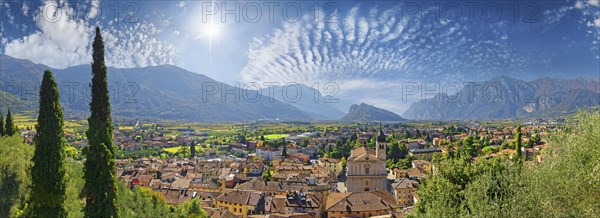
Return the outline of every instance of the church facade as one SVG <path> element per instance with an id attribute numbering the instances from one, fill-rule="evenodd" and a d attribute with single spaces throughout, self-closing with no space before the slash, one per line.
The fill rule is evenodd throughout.
<path id="1" fill-rule="evenodd" d="M 386 153 L 388 144 L 386 142 L 384 133 L 380 130 L 379 134 L 376 141 L 376 149 L 370 149 L 364 146 L 352 150 L 351 154 L 348 159 L 346 171 L 347 179 L 347 192 L 362 192 L 379 190 L 386 191 L 388 186 L 386 163 Z"/>

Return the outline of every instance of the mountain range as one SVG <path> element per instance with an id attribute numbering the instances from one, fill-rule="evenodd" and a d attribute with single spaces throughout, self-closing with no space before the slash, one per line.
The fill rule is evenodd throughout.
<path id="1" fill-rule="evenodd" d="M 392 112 L 363 103 L 359 105 L 357 104 L 352 105 L 349 110 L 348 114 L 346 114 L 341 120 L 350 121 L 359 121 L 363 122 L 376 121 L 388 121 L 395 122 L 404 121 L 405 119 L 398 115 Z"/>
<path id="2" fill-rule="evenodd" d="M 113 115 L 127 117 L 198 121 L 241 121 L 264 120 L 312 120 L 316 117 L 289 104 L 270 98 L 256 90 L 244 89 L 216 81 L 204 75 L 190 72 L 172 65 L 164 65 L 151 67 L 122 69 L 108 67 L 109 88 Z M 61 89 L 61 102 L 66 111 L 85 113 L 89 110 L 89 84 L 91 80 L 91 67 L 84 65 L 71 67 L 64 69 L 53 69 L 47 66 L 20 59 L 13 58 L 5 55 L 0 55 L 0 85 L 5 92 L 3 97 L 11 101 L 2 101 L 3 108 L 9 105 L 17 110 L 35 109 L 39 87 L 44 70 L 49 69 L 53 71 L 58 84 Z"/>
<path id="3" fill-rule="evenodd" d="M 298 83 L 290 84 L 283 86 L 271 86 L 261 90 L 262 94 L 272 97 L 276 100 L 287 103 L 309 114 L 316 119 L 338 119 L 345 115 L 345 113 L 337 109 L 335 105 L 339 103 L 330 103 L 328 99 L 323 96 L 317 89 Z"/>
<path id="4" fill-rule="evenodd" d="M 452 95 L 438 94 L 433 98 L 414 103 L 401 115 L 405 118 L 419 120 L 441 120 L 464 119 L 495 119 L 541 117 L 558 116 L 575 112 L 579 109 L 600 105 L 600 84 L 598 80 L 581 78 L 568 80 L 544 77 L 528 82 L 505 76 L 500 76 L 487 81 L 466 84 L 458 93 Z"/>
<path id="5" fill-rule="evenodd" d="M 600 81 L 591 79 L 557 79 L 544 77 L 528 82 L 504 76 L 497 77 L 489 81 L 485 81 L 464 86 L 460 91 L 453 95 L 439 94 L 433 98 L 414 103 L 400 116 L 389 111 L 366 104 L 351 105 L 340 98 L 338 103 L 328 103 L 319 90 L 300 84 L 266 87 L 257 90 L 231 86 L 212 79 L 202 74 L 194 73 L 172 65 L 162 65 L 142 68 L 108 68 L 109 87 L 113 114 L 120 117 L 215 122 L 269 120 L 303 120 L 382 121 L 401 121 L 405 118 L 417 120 L 486 119 L 551 116 L 556 116 L 571 113 L 579 109 L 600 104 Z M 61 89 L 61 102 L 67 115 L 85 115 L 89 109 L 89 83 L 91 79 L 91 68 L 88 64 L 61 69 L 55 69 L 26 60 L 0 55 L 0 107 L 3 111 L 9 106 L 16 111 L 36 110 L 39 86 L 44 70 L 48 69 L 52 70 Z"/>

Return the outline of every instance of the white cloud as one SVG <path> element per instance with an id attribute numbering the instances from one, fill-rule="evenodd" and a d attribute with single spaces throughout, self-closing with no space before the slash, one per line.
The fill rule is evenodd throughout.
<path id="1" fill-rule="evenodd" d="M 181 1 L 177 3 L 177 6 L 181 8 L 184 8 L 186 4 L 184 1 Z"/>
<path id="2" fill-rule="evenodd" d="M 93 19 L 95 18 L 99 15 L 100 9 L 100 1 L 98 0 L 95 0 L 91 1 L 91 7 L 87 15 L 88 20 L 89 19 Z"/>
<path id="3" fill-rule="evenodd" d="M 503 43 L 485 43 L 485 41 L 500 41 L 503 33 L 495 34 L 495 37 L 473 36 L 483 38 L 469 38 L 462 32 L 466 29 L 457 23 L 422 24 L 418 16 L 409 17 L 397 12 L 400 7 L 393 7 L 383 10 L 375 8 L 364 8 L 352 7 L 340 22 L 317 22 L 305 21 L 291 24 L 285 22 L 282 27 L 263 37 L 257 38 L 250 44 L 248 52 L 248 63 L 240 73 L 240 78 L 246 82 L 278 82 L 282 83 L 295 82 L 307 84 L 337 82 L 343 95 L 351 96 L 365 103 L 378 103 L 374 99 L 390 98 L 390 89 L 400 90 L 396 83 L 398 78 L 409 80 L 419 80 L 435 78 L 441 80 L 449 80 L 462 79 L 458 72 L 475 72 L 481 75 L 505 72 L 508 65 L 517 68 L 526 63 L 512 60 L 522 60 Z M 388 108 L 400 113 L 403 109 L 399 105 L 389 105 Z M 362 10 L 368 11 L 363 16 L 358 13 Z M 488 60 L 493 60 L 498 63 L 492 63 Z"/>
<path id="4" fill-rule="evenodd" d="M 596 7 L 600 7 L 600 1 L 598 0 L 587 0 L 587 2 L 588 4 Z"/>
<path id="5" fill-rule="evenodd" d="M 38 21 L 36 25 L 40 30 L 28 36 L 8 42 L 5 48 L 5 54 L 15 57 L 27 59 L 39 63 L 43 63 L 53 67 L 63 68 L 74 65 L 83 64 L 84 59 L 89 60 L 89 44 L 91 29 L 81 20 L 73 20 L 68 15 L 68 3 L 62 3 L 65 8 L 49 7 L 57 3 L 48 1 L 42 7 L 47 6 L 46 15 L 41 14 L 35 15 Z"/>
<path id="6" fill-rule="evenodd" d="M 64 68 L 77 65 L 88 64 L 91 60 L 91 43 L 94 32 L 95 23 L 69 15 L 73 15 L 73 9 L 67 1 L 46 1 L 41 7 L 47 6 L 45 11 L 40 9 L 35 24 L 38 28 L 33 34 L 7 42 L 5 48 L 5 54 L 15 57 L 29 60 L 56 68 Z M 164 64 L 172 64 L 175 53 L 173 47 L 155 37 L 161 31 L 151 23 L 143 22 L 132 24 L 124 22 L 110 21 L 106 27 L 101 27 L 105 45 L 107 65 L 117 67 L 131 67 Z M 87 14 L 88 18 L 98 16 L 99 10 L 99 2 L 94 0 Z"/>
<path id="7" fill-rule="evenodd" d="M 29 7 L 26 1 L 24 1 L 21 9 L 23 14 L 26 16 L 28 15 L 28 13 Z"/>

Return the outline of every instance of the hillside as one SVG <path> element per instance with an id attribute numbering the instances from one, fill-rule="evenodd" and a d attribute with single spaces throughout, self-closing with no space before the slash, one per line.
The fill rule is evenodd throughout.
<path id="1" fill-rule="evenodd" d="M 412 104 L 403 116 L 410 119 L 429 120 L 474 119 L 494 119 L 557 116 L 572 113 L 580 109 L 600 104 L 600 84 L 598 80 L 584 79 L 567 80 L 544 78 L 528 82 L 504 76 L 500 76 L 488 81 L 466 85 L 457 93 L 453 95 L 438 94 L 434 98 L 428 99 L 424 102 L 417 102 Z"/>
<path id="2" fill-rule="evenodd" d="M 350 108 L 348 114 L 341 118 L 341 120 L 350 121 L 403 121 L 404 119 L 400 116 L 392 112 L 363 103 L 359 105 L 354 104 Z"/>
<path id="3" fill-rule="evenodd" d="M 328 103 L 319 91 L 311 87 L 309 87 L 303 84 L 296 84 L 298 85 L 282 86 L 273 86 L 262 89 L 261 94 L 269 96 L 269 92 L 273 92 L 273 96 L 276 100 L 287 103 L 301 110 L 306 112 L 319 119 L 338 119 L 345 115 L 342 111 L 336 109 L 337 103 Z"/>
<path id="4" fill-rule="evenodd" d="M 165 65 L 152 67 L 122 69 L 118 68 L 108 68 L 110 96 L 113 115 L 127 117 L 198 121 L 247 121 L 264 119 L 269 120 L 309 120 L 314 118 L 307 113 L 293 106 L 276 100 L 272 101 L 255 91 L 238 88 L 216 81 L 204 75 L 190 72 L 175 66 Z M 65 69 L 55 69 L 26 60 L 16 59 L 2 54 L 0 60 L 2 67 L 0 71 L 0 80 L 5 84 L 19 84 L 19 88 L 12 90 L 6 90 L 13 95 L 25 95 L 27 101 L 36 101 L 38 88 L 42 73 L 46 69 L 50 69 L 54 72 L 57 82 L 61 88 L 61 102 L 67 112 L 86 113 L 89 109 L 89 83 L 91 79 L 91 68 L 87 65 L 76 66 Z M 226 94 L 233 92 L 237 94 Z"/>

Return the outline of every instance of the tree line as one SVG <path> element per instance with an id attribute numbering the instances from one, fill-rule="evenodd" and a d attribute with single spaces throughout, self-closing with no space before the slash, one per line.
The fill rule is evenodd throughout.
<path id="1" fill-rule="evenodd" d="M 7 115 L 6 120 L 1 112 L 0 115 L 0 136 L 11 136 L 15 135 L 20 132 L 19 131 L 18 127 L 16 126 L 14 122 L 14 118 L 9 107 L 7 110 Z"/>

